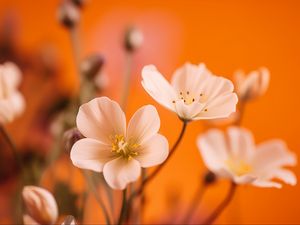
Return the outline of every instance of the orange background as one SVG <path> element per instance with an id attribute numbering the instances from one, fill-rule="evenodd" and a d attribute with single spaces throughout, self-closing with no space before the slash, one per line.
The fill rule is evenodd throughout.
<path id="1" fill-rule="evenodd" d="M 176 116 L 155 103 L 142 88 L 140 82 L 141 78 L 140 73 L 142 67 L 147 64 L 154 64 L 169 78 L 175 69 L 187 61 L 194 63 L 204 62 L 216 74 L 225 76 L 230 78 L 234 71 L 241 68 L 249 71 L 265 65 L 271 72 L 271 81 L 269 91 L 259 100 L 248 105 L 242 125 L 252 130 L 258 142 L 275 137 L 284 139 L 292 151 L 299 156 L 300 152 L 299 131 L 300 35 L 300 1 L 224 1 L 216 0 L 198 1 L 152 0 L 144 1 L 90 0 L 84 9 L 80 26 L 81 31 L 82 57 L 94 52 L 102 52 L 106 58 L 105 73 L 109 76 L 110 84 L 106 93 L 109 97 L 118 100 L 125 64 L 122 46 L 122 35 L 126 26 L 132 24 L 138 26 L 144 34 L 144 44 L 134 57 L 133 82 L 129 98 L 128 117 L 139 107 L 145 104 L 156 104 L 161 117 L 161 131 L 169 140 L 170 144 L 174 143 L 181 125 Z M 75 90 L 78 85 L 67 32 L 56 21 L 56 9 L 60 1 L 12 0 L 0 0 L 0 19 L 9 12 L 14 14 L 18 21 L 18 34 L 16 38 L 20 46 L 28 51 L 36 49 L 45 43 L 50 43 L 56 46 L 64 73 L 59 82 L 61 91 L 68 92 Z M 148 206 L 146 210 L 146 221 L 150 222 L 160 217 L 165 217 L 169 206 L 165 204 L 166 193 L 181 191 L 181 207 L 186 207 L 199 181 L 199 176 L 205 169 L 195 144 L 196 137 L 203 129 L 203 123 L 199 121 L 191 124 L 179 149 L 175 156 L 159 176 L 148 187 Z M 218 220 L 219 223 L 300 223 L 299 205 L 300 199 L 300 186 L 291 187 L 285 184 L 283 189 L 263 189 L 247 186 L 239 187 L 238 192 L 231 204 Z M 213 187 L 207 195 L 201 212 L 205 214 L 224 196 L 227 186 L 226 182 L 222 182 L 217 186 Z M 10 129 L 17 130 L 25 123 L 21 118 L 19 122 L 14 123 Z M 293 169 L 298 176 L 299 166 Z M 23 135 L 17 132 L 17 136 L 21 139 Z"/>

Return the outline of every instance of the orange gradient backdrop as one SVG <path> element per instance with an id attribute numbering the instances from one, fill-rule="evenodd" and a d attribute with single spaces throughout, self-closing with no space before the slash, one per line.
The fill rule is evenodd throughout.
<path id="1" fill-rule="evenodd" d="M 133 24 L 139 27 L 145 36 L 144 44 L 134 57 L 133 80 L 130 92 L 127 114 L 129 116 L 139 107 L 146 104 L 155 104 L 161 116 L 161 131 L 169 140 L 170 144 L 174 143 L 182 125 L 175 115 L 155 103 L 142 88 L 140 72 L 142 67 L 147 64 L 154 64 L 169 78 L 175 69 L 187 61 L 194 63 L 204 62 L 216 74 L 230 78 L 236 69 L 252 70 L 262 66 L 268 67 L 271 72 L 271 81 L 269 91 L 259 100 L 248 105 L 242 125 L 252 130 L 257 142 L 276 137 L 284 139 L 291 150 L 300 156 L 299 126 L 300 102 L 299 98 L 300 68 L 300 1 L 244 1 L 196 0 L 192 1 L 158 0 L 137 1 L 131 0 L 90 0 L 83 11 L 80 29 L 82 48 L 82 57 L 94 52 L 101 52 L 105 56 L 106 62 L 104 70 L 111 82 L 106 93 L 109 97 L 118 100 L 125 65 L 124 54 L 122 48 L 122 35 L 127 25 Z M 9 12 L 17 17 L 18 25 L 18 45 L 29 51 L 40 48 L 44 43 L 50 43 L 57 47 L 60 63 L 63 67 L 64 75 L 59 82 L 61 91 L 68 92 L 74 91 L 78 87 L 68 34 L 56 21 L 56 9 L 60 1 L 56 0 L 41 1 L 31 0 L 0 0 L 0 19 Z M 145 216 L 146 221 L 150 222 L 159 217 L 165 217 L 168 206 L 165 202 L 167 193 L 181 191 L 181 206 L 186 207 L 199 181 L 200 174 L 205 168 L 195 145 L 195 139 L 204 128 L 203 123 L 199 121 L 191 124 L 177 153 L 163 171 L 148 187 L 148 205 Z M 283 189 L 261 189 L 248 186 L 239 187 L 238 192 L 231 204 L 218 220 L 219 223 L 294 223 L 300 223 L 299 205 L 300 199 L 300 185 L 293 187 L 284 184 Z M 228 186 L 226 182 L 221 182 L 219 186 L 214 187 L 208 192 L 201 212 L 206 214 L 223 197 Z M 24 123 L 14 123 L 11 129 L 16 130 Z M 298 176 L 299 166 L 293 169 Z"/>

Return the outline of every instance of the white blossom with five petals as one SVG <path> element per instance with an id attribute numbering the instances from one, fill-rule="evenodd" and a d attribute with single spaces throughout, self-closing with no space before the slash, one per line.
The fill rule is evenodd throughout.
<path id="1" fill-rule="evenodd" d="M 23 97 L 21 93 L 17 89 L 21 81 L 21 72 L 15 64 L 11 62 L 7 62 L 0 65 L 0 124 L 4 124 L 13 121 L 16 117 L 22 113 L 25 107 L 25 102 Z"/>
<path id="2" fill-rule="evenodd" d="M 78 113 L 76 122 L 79 130 L 85 137 L 74 144 L 71 151 L 71 159 L 74 165 L 80 168 L 92 170 L 98 172 L 102 172 L 107 183 L 114 189 L 124 189 L 128 183 L 136 181 L 139 177 L 141 172 L 141 167 L 145 168 L 161 164 L 168 157 L 168 142 L 166 138 L 158 133 L 160 126 L 160 118 L 154 106 L 148 105 L 142 107 L 136 111 L 129 122 L 126 130 L 126 118 L 118 103 L 106 97 L 96 98 L 81 106 Z"/>
<path id="3" fill-rule="evenodd" d="M 219 129 L 212 129 L 198 138 L 197 143 L 199 149 L 205 164 L 208 168 L 218 176 L 228 178 L 238 184 L 251 184 L 260 187 L 272 187 L 281 188 L 282 185 L 278 182 L 276 182 L 272 179 L 278 179 L 290 185 L 295 185 L 297 181 L 293 172 L 283 167 L 286 166 L 294 166 L 296 163 L 296 157 L 293 153 L 289 151 L 285 143 L 281 140 L 276 139 L 267 141 L 256 146 L 253 139 L 251 132 L 243 128 L 235 127 L 229 127 L 226 134 Z"/>
<path id="4" fill-rule="evenodd" d="M 234 88 L 231 81 L 222 77 L 213 75 L 206 67 L 204 64 L 194 65 L 187 62 L 185 65 L 175 71 L 170 84 L 156 68 L 155 66 L 151 65 L 145 66 L 142 71 L 142 85 L 149 95 L 162 105 L 168 109 L 175 112 L 181 119 L 186 121 L 193 120 L 207 119 L 226 118 L 233 112 L 235 112 L 238 99 L 236 94 L 232 92 Z"/>

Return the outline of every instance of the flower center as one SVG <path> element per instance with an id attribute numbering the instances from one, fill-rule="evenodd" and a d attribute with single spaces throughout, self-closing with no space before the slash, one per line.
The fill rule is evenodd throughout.
<path id="1" fill-rule="evenodd" d="M 126 141 L 124 136 L 122 135 L 116 135 L 112 137 L 112 150 L 111 150 L 117 157 L 121 157 L 127 160 L 131 160 L 131 159 L 139 154 L 136 150 L 139 146 L 139 145 L 135 143 L 131 143 Z"/>
<path id="2" fill-rule="evenodd" d="M 195 98 L 189 91 L 183 92 L 181 91 L 179 94 L 179 98 L 184 101 L 185 104 L 188 105 L 192 104 L 195 100 Z"/>
<path id="3" fill-rule="evenodd" d="M 238 176 L 241 176 L 246 174 L 252 171 L 252 167 L 248 163 L 243 160 L 238 160 L 228 159 L 225 163 L 232 172 Z"/>

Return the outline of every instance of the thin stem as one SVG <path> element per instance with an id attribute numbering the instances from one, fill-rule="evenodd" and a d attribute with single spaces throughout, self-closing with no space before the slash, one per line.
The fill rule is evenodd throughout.
<path id="1" fill-rule="evenodd" d="M 126 111 L 127 102 L 129 93 L 131 77 L 132 63 L 132 53 L 130 52 L 126 52 L 126 58 L 125 56 L 126 64 L 125 73 L 124 77 L 123 86 L 121 97 L 121 106 L 124 112 L 125 111 Z"/>
<path id="2" fill-rule="evenodd" d="M 94 195 L 96 200 L 101 208 L 102 211 L 105 217 L 106 223 L 106 224 L 110 225 L 111 224 L 108 212 L 101 198 L 98 194 L 97 190 L 94 184 L 93 180 L 87 172 L 88 171 L 83 171 L 84 176 L 88 184 L 89 188 L 92 192 Z"/>
<path id="3" fill-rule="evenodd" d="M 190 205 L 186 215 L 183 220 L 183 223 L 181 224 L 189 224 L 190 220 L 192 219 L 194 214 L 195 214 L 197 207 L 201 202 L 205 192 L 207 189 L 207 185 L 204 183 L 200 182 L 198 187 L 192 199 L 192 203 Z"/>
<path id="4" fill-rule="evenodd" d="M 237 120 L 234 122 L 234 125 L 239 126 L 241 125 L 242 120 L 244 116 L 246 106 L 246 102 L 244 100 L 240 100 L 239 107 L 239 112 Z"/>
<path id="5" fill-rule="evenodd" d="M 127 202 L 127 188 L 123 190 L 123 196 L 122 205 L 119 217 L 118 224 L 118 225 L 122 225 L 123 221 L 125 217 Z"/>
<path id="6" fill-rule="evenodd" d="M 228 193 L 224 200 L 223 200 L 211 214 L 203 223 L 204 224 L 212 224 L 215 219 L 224 211 L 231 201 L 233 197 L 236 190 L 237 186 L 234 182 L 231 182 L 230 188 Z"/>
<path id="7" fill-rule="evenodd" d="M 22 159 L 21 158 L 19 154 L 18 153 L 17 147 L 16 146 L 14 142 L 7 131 L 6 130 L 3 126 L 0 126 L 0 131 L 5 140 L 8 144 L 13 154 L 13 155 L 15 158 L 20 169 L 24 168 Z"/>
<path id="8" fill-rule="evenodd" d="M 134 193 L 133 192 L 129 198 L 128 203 L 128 209 L 126 212 L 126 214 L 129 212 L 130 213 L 132 201 L 133 201 L 135 197 L 139 196 L 143 191 L 148 183 L 161 171 L 174 154 L 174 153 L 181 141 L 183 137 L 186 130 L 188 121 L 183 121 L 183 125 L 180 133 L 175 143 L 171 149 L 168 157 L 164 163 L 157 167 L 155 171 L 150 175 L 142 181 L 141 185 Z M 125 216 L 130 217 L 130 215 L 127 215 Z"/>

